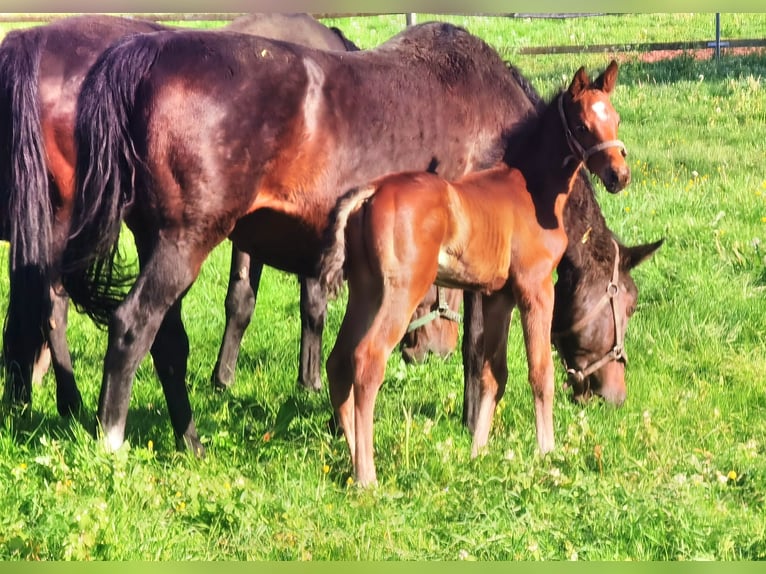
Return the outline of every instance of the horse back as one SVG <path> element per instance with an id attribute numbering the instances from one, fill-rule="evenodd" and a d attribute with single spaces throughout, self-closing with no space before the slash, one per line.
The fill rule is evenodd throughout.
<path id="1" fill-rule="evenodd" d="M 318 244 L 335 200 L 344 190 L 365 184 L 381 174 L 409 170 L 431 170 L 450 179 L 501 160 L 508 128 L 531 106 L 497 54 L 476 37 L 450 26 L 440 24 L 408 30 L 378 48 L 354 53 L 326 52 L 288 43 L 229 32 L 190 31 L 144 35 L 131 41 L 135 48 L 152 43 L 156 58 L 150 71 L 143 75 L 131 119 L 136 149 L 150 169 L 153 189 L 171 189 L 175 201 L 163 201 L 161 219 L 182 221 L 201 214 L 218 229 L 232 231 L 232 222 L 252 215 L 251 222 L 271 212 L 284 219 L 283 234 L 299 233 L 311 244 Z M 269 250 L 283 242 L 269 239 L 271 231 L 262 226 L 260 231 L 243 219 L 232 236 L 242 250 L 260 251 L 266 262 L 290 271 L 300 271 L 277 253 L 270 262 Z M 216 183 L 212 197 L 198 186 Z M 318 255 L 302 247 L 304 263 Z M 113 55 L 111 64 L 118 67 L 120 55 Z M 214 210 L 219 209 L 223 219 L 216 221 Z M 121 55 L 130 58 L 130 48 Z"/>

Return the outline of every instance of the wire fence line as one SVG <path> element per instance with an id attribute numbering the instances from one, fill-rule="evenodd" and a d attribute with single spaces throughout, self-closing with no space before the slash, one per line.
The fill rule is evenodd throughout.
<path id="1" fill-rule="evenodd" d="M 721 49 L 738 47 L 753 48 L 766 48 L 766 38 L 722 40 L 720 34 L 720 14 L 716 14 L 715 40 L 670 42 L 594 44 L 590 45 L 568 45 L 536 46 L 519 48 L 518 53 L 527 55 L 546 54 L 587 53 L 648 52 L 662 50 L 685 50 L 714 49 L 716 56 L 720 54 Z M 230 21 L 247 13 L 241 12 L 201 13 L 187 13 L 159 12 L 157 13 L 111 13 L 111 15 L 164 22 Z M 46 23 L 59 18 L 77 15 L 73 13 L 0 13 L 0 23 Z M 492 17 L 556 19 L 610 15 L 610 13 L 512 13 L 471 13 L 471 15 Z M 395 13 L 313 13 L 314 18 L 334 18 L 391 15 Z M 417 22 L 416 13 L 401 14 L 407 27 Z"/>

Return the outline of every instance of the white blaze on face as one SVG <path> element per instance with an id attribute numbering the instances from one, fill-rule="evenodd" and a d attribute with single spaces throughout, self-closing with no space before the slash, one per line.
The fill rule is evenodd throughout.
<path id="1" fill-rule="evenodd" d="M 307 74 L 308 82 L 304 104 L 304 120 L 308 137 L 312 136 L 317 127 L 322 95 L 322 88 L 324 80 L 324 75 L 322 70 L 317 63 L 307 57 L 303 61 Z"/>
<path id="2" fill-rule="evenodd" d="M 608 118 L 608 113 L 606 108 L 606 104 L 603 102 L 597 102 L 592 105 L 592 110 L 597 116 L 601 121 L 606 121 Z"/>

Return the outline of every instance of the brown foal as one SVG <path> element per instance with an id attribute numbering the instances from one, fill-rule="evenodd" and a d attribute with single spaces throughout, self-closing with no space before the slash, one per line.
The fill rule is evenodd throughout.
<path id="1" fill-rule="evenodd" d="M 619 118 L 610 101 L 619 69 L 614 61 L 594 82 L 581 67 L 566 90 L 557 95 L 545 110 L 514 127 L 504 161 L 494 168 L 470 174 L 452 183 L 427 172 L 390 174 L 345 195 L 337 204 L 329 231 L 332 243 L 323 255 L 321 281 L 331 293 L 336 293 L 345 274 L 348 281 L 348 305 L 335 346 L 326 362 L 332 404 L 349 446 L 356 482 L 363 485 L 377 482 L 373 453 L 373 414 L 375 398 L 383 380 L 387 359 L 405 332 L 413 312 L 432 284 L 482 292 L 485 346 L 479 414 L 471 452 L 475 457 L 487 443 L 495 407 L 504 393 L 507 377 L 507 341 L 512 309 L 519 306 L 528 363 L 528 377 L 534 399 L 537 441 L 542 454 L 554 449 L 552 410 L 554 390 L 554 370 L 551 352 L 551 328 L 554 293 L 552 274 L 568 245 L 562 215 L 574 178 L 583 163 L 612 193 L 623 189 L 630 181 L 624 146 L 617 138 Z"/>

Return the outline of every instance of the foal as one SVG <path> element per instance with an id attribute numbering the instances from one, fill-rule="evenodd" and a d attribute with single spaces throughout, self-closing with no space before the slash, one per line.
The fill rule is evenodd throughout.
<path id="1" fill-rule="evenodd" d="M 378 179 L 369 186 L 351 191 L 338 202 L 329 231 L 335 237 L 323 256 L 320 280 L 330 292 L 337 292 L 345 272 L 348 282 L 348 307 L 327 365 L 331 401 L 349 446 L 356 481 L 363 485 L 377 482 L 373 456 L 373 412 L 375 397 L 383 380 L 387 359 L 406 329 L 412 312 L 434 282 L 442 286 L 482 291 L 485 345 L 478 420 L 472 446 L 473 457 L 487 444 L 494 408 L 504 392 L 507 376 L 507 337 L 513 306 L 520 309 L 531 386 L 534 398 L 538 447 L 543 454 L 554 449 L 552 410 L 554 386 L 550 338 L 554 293 L 552 274 L 567 247 L 562 211 L 581 163 L 598 176 L 611 193 L 626 187 L 630 178 L 623 143 L 616 139 L 619 119 L 610 101 L 619 68 L 614 60 L 593 83 L 581 67 L 566 91 L 560 92 L 540 115 L 530 117 L 509 141 L 518 148 L 506 154 L 505 161 L 491 169 L 470 174 L 452 183 L 430 173 L 397 173 Z"/>

